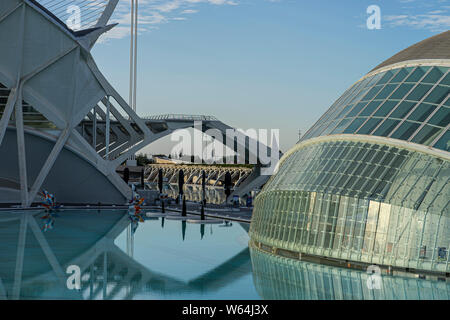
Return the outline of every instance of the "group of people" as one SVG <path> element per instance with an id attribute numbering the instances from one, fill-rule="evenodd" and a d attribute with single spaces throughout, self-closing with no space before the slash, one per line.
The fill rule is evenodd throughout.
<path id="1" fill-rule="evenodd" d="M 43 199 L 41 204 L 45 209 L 45 214 L 40 218 L 44 220 L 43 231 L 47 231 L 53 229 L 56 217 L 58 217 L 57 213 L 62 205 L 56 203 L 54 195 L 43 189 L 41 196 Z M 133 198 L 130 200 L 128 210 L 129 219 L 130 219 L 132 227 L 132 232 L 134 233 L 138 226 L 139 222 L 144 222 L 142 215 L 142 208 L 145 204 L 145 200 L 139 196 L 139 194 L 135 190 L 134 184 L 132 190 L 133 194 Z"/>
<path id="2" fill-rule="evenodd" d="M 144 222 L 144 220 L 142 216 L 142 208 L 145 204 L 145 199 L 140 197 L 138 193 L 135 191 L 135 187 L 136 186 L 132 185 L 133 198 L 130 201 L 128 209 L 128 212 L 131 223 L 132 229 L 132 233 L 134 234 L 138 226 L 139 222 Z"/>
<path id="3" fill-rule="evenodd" d="M 47 231 L 48 230 L 53 229 L 55 218 L 58 216 L 57 213 L 60 207 L 60 205 L 56 203 L 54 195 L 45 190 L 41 193 L 42 199 L 43 197 L 42 205 L 45 209 L 45 215 L 40 218 L 45 220 L 44 221 L 43 231 Z"/>

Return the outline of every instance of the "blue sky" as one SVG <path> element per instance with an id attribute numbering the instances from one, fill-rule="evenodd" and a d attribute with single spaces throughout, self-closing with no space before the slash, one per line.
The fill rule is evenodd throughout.
<path id="1" fill-rule="evenodd" d="M 286 152 L 297 140 L 299 129 L 304 133 L 349 86 L 378 64 L 404 48 L 433 35 L 450 29 L 450 0 L 221 0 L 140 0 L 140 13 L 137 109 L 140 115 L 175 113 L 214 115 L 226 123 L 239 128 L 279 128 L 281 149 Z M 121 23 L 103 38 L 92 51 L 100 68 L 123 97 L 128 101 L 129 61 L 129 1 L 121 0 L 112 21 Z M 378 5 L 381 10 L 381 30 L 370 30 L 365 26 L 368 15 L 365 11 L 369 5 Z"/>

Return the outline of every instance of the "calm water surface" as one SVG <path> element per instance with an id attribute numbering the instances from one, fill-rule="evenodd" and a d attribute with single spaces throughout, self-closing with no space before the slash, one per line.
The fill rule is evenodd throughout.
<path id="1" fill-rule="evenodd" d="M 380 290 L 369 290 L 366 285 L 368 275 L 363 272 L 337 268 L 276 257 L 248 248 L 248 225 L 239 223 L 202 225 L 159 217 L 140 223 L 133 236 L 127 211 L 63 210 L 55 216 L 53 229 L 42 231 L 45 221 L 43 212 L 0 212 L 0 299 L 323 299 L 450 299 L 450 286 L 448 282 L 396 277 L 382 277 Z M 67 286 L 67 266 L 79 266 L 81 273 L 81 290 L 70 290 Z"/>

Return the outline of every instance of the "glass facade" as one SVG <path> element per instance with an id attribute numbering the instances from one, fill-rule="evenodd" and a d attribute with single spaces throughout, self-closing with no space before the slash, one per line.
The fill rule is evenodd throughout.
<path id="1" fill-rule="evenodd" d="M 369 290 L 367 284 L 370 274 L 356 270 L 340 268 L 287 258 L 266 253 L 251 246 L 250 251 L 253 270 L 255 287 L 262 298 L 272 300 L 285 300 L 289 299 L 302 300 L 407 300 L 450 300 L 450 282 L 434 281 L 416 278 L 399 276 L 393 277 L 383 275 L 379 290 Z"/>
<path id="2" fill-rule="evenodd" d="M 430 66 L 419 66 L 393 69 L 373 74 L 360 80 L 344 93 L 312 128 L 303 136 L 302 141 L 315 137 L 334 134 L 357 134 L 372 135 L 404 140 L 448 151 L 450 150 L 450 134 L 448 126 L 450 121 L 450 75 L 448 67 Z"/>
<path id="3" fill-rule="evenodd" d="M 450 213 L 448 209 L 450 198 L 450 165 L 448 161 L 422 153 L 379 144 L 347 141 L 335 141 L 315 144 L 297 150 L 281 163 L 278 173 L 271 178 L 255 201 L 255 205 L 250 232 L 253 240 L 279 248 L 322 256 L 400 267 L 449 272 L 450 224 Z"/>
<path id="4" fill-rule="evenodd" d="M 418 65 L 381 70 L 370 74 L 359 81 L 345 92 L 280 162 L 276 174 L 270 179 L 256 199 L 250 231 L 251 240 L 274 248 L 336 259 L 446 273 L 450 272 L 449 263 L 450 233 L 450 165 L 449 161 L 450 139 L 449 123 L 450 117 L 450 75 L 448 67 Z M 324 139 L 307 141 L 318 136 L 330 136 Z M 434 147 L 428 149 L 421 146 Z"/>

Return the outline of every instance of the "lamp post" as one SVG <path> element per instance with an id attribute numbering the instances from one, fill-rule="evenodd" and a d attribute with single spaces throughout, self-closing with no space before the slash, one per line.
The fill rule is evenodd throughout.
<path id="1" fill-rule="evenodd" d="M 136 91 L 137 93 L 137 42 L 138 20 L 138 0 L 131 0 L 130 28 L 130 73 L 129 96 L 129 105 L 135 113 L 137 111 L 136 102 L 137 96 Z M 135 160 L 135 155 L 131 155 L 129 160 Z"/>
<path id="2" fill-rule="evenodd" d="M 178 184 L 179 192 L 177 200 L 177 205 L 179 202 L 179 201 L 182 197 L 184 193 L 183 189 L 184 185 L 184 172 L 181 168 L 179 171 Z"/>
<path id="3" fill-rule="evenodd" d="M 206 197 L 205 197 L 206 179 L 206 174 L 205 170 L 202 170 L 202 192 L 201 209 L 201 220 L 205 220 L 204 208 L 205 202 Z"/>
<path id="4" fill-rule="evenodd" d="M 162 209 L 162 213 L 165 213 L 164 200 L 162 196 L 163 190 L 163 170 L 161 169 L 159 169 L 158 174 L 158 186 L 160 197 Z"/>

